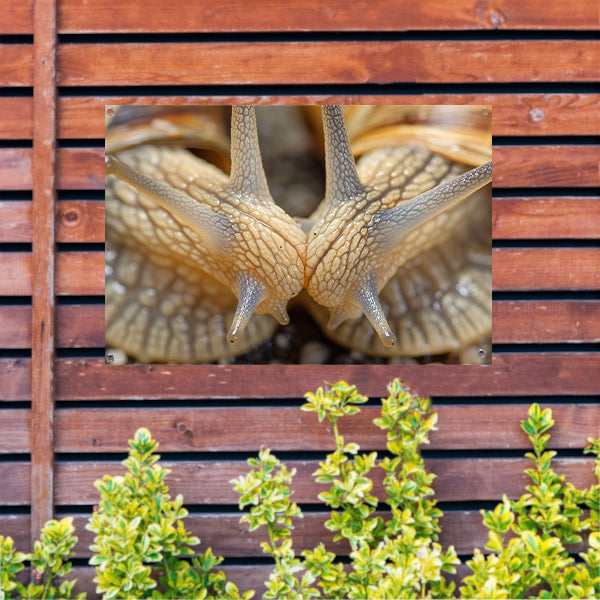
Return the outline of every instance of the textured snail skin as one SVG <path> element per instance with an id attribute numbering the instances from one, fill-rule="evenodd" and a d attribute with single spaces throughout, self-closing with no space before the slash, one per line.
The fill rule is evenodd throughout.
<path id="1" fill-rule="evenodd" d="M 476 191 L 491 181 L 491 162 L 463 174 L 464 168 L 427 150 L 403 146 L 382 147 L 368 152 L 355 164 L 340 107 L 323 107 L 327 182 L 325 199 L 302 228 L 272 201 L 262 168 L 253 107 L 234 107 L 232 112 L 230 177 L 184 150 L 148 145 L 107 159 L 107 343 L 117 345 L 142 361 L 205 362 L 244 352 L 271 334 L 275 326 L 271 318 L 252 316 L 254 312 L 271 314 L 282 324 L 287 323 L 286 304 L 306 286 L 310 311 L 337 343 L 380 355 L 416 355 L 449 351 L 472 342 L 491 330 L 491 275 L 490 236 L 479 225 L 490 221 L 488 194 Z"/>
<path id="2" fill-rule="evenodd" d="M 288 301 L 299 293 L 304 284 L 306 236 L 294 220 L 275 204 L 269 193 L 261 161 L 253 107 L 235 107 L 232 116 L 232 166 L 230 177 L 185 151 L 151 146 L 139 149 L 129 159 L 132 164 L 128 165 L 113 156 L 106 156 L 106 172 L 119 178 L 107 181 L 107 215 L 109 254 L 117 231 L 119 243 L 133 251 L 141 249 L 132 269 L 130 285 L 123 281 L 123 270 L 111 264 L 107 278 L 107 343 L 120 343 L 129 354 L 155 360 L 193 361 L 214 360 L 224 355 L 224 344 L 209 339 L 215 334 L 222 337 L 222 327 L 215 332 L 204 326 L 198 331 L 197 318 L 202 317 L 203 322 L 232 308 L 231 292 L 239 299 L 226 336 L 229 343 L 239 343 L 253 312 L 272 314 L 281 325 L 289 321 L 286 309 Z M 232 352 L 244 351 L 273 330 L 262 324 Z M 186 298 L 179 300 L 171 288 L 162 286 L 161 277 L 173 280 L 174 273 L 186 283 L 179 291 Z M 155 266 L 149 269 L 142 264 L 141 256 L 151 257 Z M 157 339 L 160 343 L 160 351 L 155 350 Z"/>

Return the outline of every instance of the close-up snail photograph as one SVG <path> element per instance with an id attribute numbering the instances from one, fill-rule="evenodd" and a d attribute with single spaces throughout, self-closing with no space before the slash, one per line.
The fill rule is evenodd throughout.
<path id="1" fill-rule="evenodd" d="M 337 364 L 490 364 L 491 356 L 492 304 L 491 211 L 491 107 L 473 106 L 267 106 L 198 107 L 106 106 L 106 361 L 110 364 L 146 363 Z"/>

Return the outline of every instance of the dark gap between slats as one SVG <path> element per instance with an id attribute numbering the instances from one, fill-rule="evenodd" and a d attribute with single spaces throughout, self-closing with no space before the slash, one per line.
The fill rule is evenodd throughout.
<path id="1" fill-rule="evenodd" d="M 105 193 L 103 189 L 99 190 L 91 190 L 58 190 L 57 195 L 57 201 L 66 200 L 75 200 L 90 201 L 105 200 Z"/>
<path id="2" fill-rule="evenodd" d="M 32 200 L 32 191 L 24 190 L 26 191 L 12 191 L 10 190 L 6 191 L 2 190 L 0 193 L 0 201 L 15 201 Z"/>
<path id="3" fill-rule="evenodd" d="M 492 41 L 496 40 L 505 42 L 520 40 L 597 40 L 597 35 L 594 31 L 550 30 L 537 31 L 533 30 L 504 30 L 432 31 L 328 31 L 243 32 L 155 33 L 63 33 L 58 35 L 58 42 L 62 44 L 117 43 L 123 44 L 132 43 L 198 43 L 207 42 L 238 43 L 271 42 L 275 43 L 288 42 L 349 42 L 430 41 Z M 19 36 L 25 38 L 29 36 Z"/>
<path id="4" fill-rule="evenodd" d="M 256 449 L 244 451 L 232 451 L 166 452 L 158 450 L 163 464 L 172 463 L 192 464 L 199 463 L 211 465 L 226 462 L 238 462 L 245 468 L 247 458 L 258 456 L 261 446 L 258 441 Z M 523 458 L 525 452 L 532 450 L 528 442 L 524 441 L 522 448 L 510 449 L 480 449 L 428 450 L 421 448 L 420 453 L 425 459 L 459 459 L 482 458 L 490 459 Z M 120 464 L 120 456 L 127 456 L 127 448 L 122 451 L 110 452 L 106 451 L 97 453 L 76 451 L 67 453 L 63 452 L 55 454 L 55 463 L 68 464 L 74 460 L 78 462 L 106 462 Z M 282 463 L 305 461 L 310 462 L 324 461 L 330 451 L 292 451 L 274 450 L 273 452 Z M 584 458 L 583 447 L 587 441 L 582 438 L 582 448 L 568 449 L 555 449 L 557 458 Z M 379 460 L 396 456 L 385 450 L 378 448 L 361 447 L 360 453 L 376 452 Z M 331 443 L 333 453 L 334 443 L 332 436 Z"/>
<path id="5" fill-rule="evenodd" d="M 592 248 L 600 246 L 600 231 L 598 239 L 508 239 L 493 239 L 492 244 L 493 248 Z"/>
<path id="6" fill-rule="evenodd" d="M 590 197 L 594 198 L 599 196 L 599 190 L 592 187 L 588 188 L 572 187 L 535 187 L 527 188 L 523 187 L 507 188 L 503 188 L 497 187 L 492 189 L 492 194 L 493 198 L 534 197 L 544 197 L 548 196 L 560 198 L 561 196 L 570 197 Z"/>
<path id="7" fill-rule="evenodd" d="M 600 137 L 593 135 L 558 135 L 536 136 L 526 136 L 520 135 L 518 136 L 493 136 L 493 146 L 504 146 L 508 145 L 531 146 L 556 145 L 590 145 L 594 146 L 600 144 Z"/>
<path id="8" fill-rule="evenodd" d="M 55 354 L 56 358 L 82 358 L 93 359 L 98 358 L 105 359 L 105 348 L 103 347 L 94 348 L 93 346 L 88 348 L 55 348 Z"/>
<path id="9" fill-rule="evenodd" d="M 494 83 L 453 83 L 445 84 L 423 83 L 359 84 L 290 84 L 274 85 L 270 84 L 184 85 L 128 86 L 59 86 L 58 91 L 61 96 L 135 96 L 140 98 L 144 96 L 152 97 L 169 96 L 224 96 L 247 95 L 268 96 L 299 95 L 306 96 L 339 95 L 370 95 L 469 94 L 489 94 L 568 93 L 591 94 L 598 93 L 598 86 L 593 83 L 569 82 L 532 82 Z"/>
<path id="10" fill-rule="evenodd" d="M 24 305 L 27 306 L 32 304 L 32 300 L 31 296 L 0 296 L 0 306 L 20 306 Z"/>
<path id="11" fill-rule="evenodd" d="M 13 242 L 9 243 L 0 243 L 0 252 L 10 253 L 13 252 L 17 253 L 28 252 L 32 252 L 32 243 L 22 242 Z"/>
<path id="12" fill-rule="evenodd" d="M 0 148 L 32 148 L 33 144 L 32 140 L 10 139 L 12 140 L 0 140 Z"/>
<path id="13" fill-rule="evenodd" d="M 579 300 L 596 300 L 600 299 L 600 291 L 586 290 L 579 291 L 492 291 L 492 301 L 515 301 L 538 300 L 560 301 Z"/>
<path id="14" fill-rule="evenodd" d="M 519 344 L 515 343 L 505 344 L 493 343 L 492 354 L 511 353 L 519 353 L 523 354 L 536 353 L 561 353 L 568 352 L 572 354 L 595 352 L 600 352 L 600 343 L 581 342 L 575 341 L 574 342 L 554 343 L 543 344 L 539 343 L 523 343 Z"/>
<path id="15" fill-rule="evenodd" d="M 56 304 L 59 305 L 104 305 L 105 301 L 105 296 L 58 296 Z"/>
<path id="16" fill-rule="evenodd" d="M 241 399 L 190 399 L 164 400 L 156 399 L 134 400 L 123 399 L 119 400 L 56 400 L 56 409 L 126 409 L 147 407 L 154 410 L 163 408 L 174 409 L 183 409 L 196 408 L 200 409 L 223 408 L 289 408 L 299 408 L 307 401 L 302 397 L 296 398 L 267 398 L 247 400 Z M 455 397 L 448 396 L 432 396 L 433 412 L 439 406 L 476 405 L 492 405 L 511 404 L 529 406 L 533 401 L 530 396 L 496 396 L 492 398 L 485 396 Z M 581 404 L 598 404 L 600 400 L 600 395 L 568 396 L 554 396 L 549 392 L 546 396 L 536 396 L 536 401 L 546 404 L 560 405 Z M 380 397 L 371 397 L 363 406 L 379 407 L 381 404 Z M 198 378 L 202 379 L 202 366 L 198 365 Z M 131 367 L 109 366 L 118 369 Z"/>
<path id="17" fill-rule="evenodd" d="M 102 242 L 59 242 L 56 244 L 58 252 L 104 252 L 105 248 L 105 244 Z"/>

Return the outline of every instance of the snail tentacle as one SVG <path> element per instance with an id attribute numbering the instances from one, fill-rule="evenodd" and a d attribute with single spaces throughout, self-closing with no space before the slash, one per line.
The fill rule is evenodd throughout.
<path id="1" fill-rule="evenodd" d="M 340 106 L 327 106 L 322 107 L 324 134 L 326 179 L 326 191 L 324 203 L 328 205 L 336 203 L 353 202 L 357 196 L 365 193 L 365 188 L 359 177 L 346 130 L 343 114 Z"/>
<path id="2" fill-rule="evenodd" d="M 254 106 L 232 106 L 231 136 L 231 167 L 230 178 L 227 188 L 234 194 L 242 194 L 256 202 L 271 205 L 275 204 L 271 196 L 264 171 L 259 145 L 255 112 Z"/>
<path id="3" fill-rule="evenodd" d="M 115 157 L 108 155 L 105 159 L 105 168 L 106 174 L 112 174 L 123 180 L 173 214 L 182 219 L 212 247 L 213 251 L 218 252 L 223 249 L 234 233 L 231 220 L 227 215 L 217 213 L 188 195 L 183 193 L 171 186 L 147 176 L 124 163 Z"/>
<path id="4" fill-rule="evenodd" d="M 365 315 L 379 336 L 382 342 L 385 347 L 390 347 L 395 345 L 397 341 L 396 337 L 390 327 L 378 296 L 377 288 L 374 275 L 371 272 L 361 283 L 357 288 L 355 294 L 355 298 Z"/>
<path id="5" fill-rule="evenodd" d="M 448 209 L 492 181 L 492 161 L 485 164 L 469 171 L 435 187 L 395 207 L 378 211 L 373 217 L 374 229 L 374 234 L 383 252 L 390 252 L 402 242 L 408 232 L 422 223 Z"/>

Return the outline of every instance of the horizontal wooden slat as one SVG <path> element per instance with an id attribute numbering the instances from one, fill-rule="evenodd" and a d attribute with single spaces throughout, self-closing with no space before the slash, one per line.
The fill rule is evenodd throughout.
<path id="1" fill-rule="evenodd" d="M 493 318 L 493 343 L 553 343 L 576 342 L 600 342 L 600 302 L 596 301 L 495 301 L 492 306 Z"/>
<path id="2" fill-rule="evenodd" d="M 80 189 L 104 189 L 104 148 L 63 148 L 58 150 L 57 155 L 57 166 L 56 170 L 57 184 L 57 189 L 61 190 Z"/>
<path id="3" fill-rule="evenodd" d="M 32 226 L 31 201 L 0 201 L 0 243 L 16 243 L 23 242 L 27 243 L 32 241 Z"/>
<path id="4" fill-rule="evenodd" d="M 32 139 L 33 135 L 33 99 L 30 97 L 22 97 L 6 97 L 0 98 L 0 115 L 2 115 L 2 119 L 0 119 L 0 139 L 6 140 L 21 139 Z"/>
<path id="5" fill-rule="evenodd" d="M 561 353 L 501 353 L 494 356 L 492 365 L 486 367 L 463 365 L 449 367 L 445 365 L 361 366 L 221 366 L 133 365 L 124 367 L 106 366 L 104 360 L 72 359 L 57 359 L 56 400 L 144 399 L 221 398 L 297 398 L 329 381 L 347 380 L 357 385 L 360 392 L 373 397 L 386 396 L 386 384 L 397 376 L 422 395 L 462 397 L 477 396 L 565 396 L 598 394 L 600 387 L 596 376 L 600 363 L 599 354 L 585 352 Z M 24 358 L 0 359 L 0 400 L 30 400 L 31 360 Z"/>
<path id="6" fill-rule="evenodd" d="M 518 290 L 596 290 L 600 285 L 600 272 L 598 268 L 600 261 L 600 248 L 496 248 L 492 250 L 493 262 L 493 289 L 497 291 Z"/>
<path id="7" fill-rule="evenodd" d="M 215 554 L 228 558 L 250 558 L 259 554 L 261 542 L 268 540 L 264 529 L 248 533 L 248 525 L 240 523 L 241 511 L 205 514 L 191 514 L 183 521 L 186 529 L 201 539 L 200 550 L 211 547 Z M 459 555 L 472 554 L 475 547 L 483 550 L 488 540 L 488 530 L 483 526 L 481 513 L 475 510 L 451 510 L 444 513 L 440 520 L 441 533 L 439 541 L 444 548 L 453 545 Z M 315 548 L 320 542 L 324 543 L 327 550 L 342 556 L 350 554 L 348 543 L 343 541 L 334 542 L 332 533 L 325 528 L 325 522 L 331 514 L 322 512 L 314 513 L 304 512 L 303 518 L 294 520 L 294 528 L 292 534 L 293 545 L 296 552 Z M 12 516 L 0 515 L 0 531 L 13 538 L 16 548 L 20 551 L 29 551 L 29 536 L 25 535 L 28 530 L 30 515 L 16 515 Z M 94 534 L 84 529 L 91 515 L 85 514 L 73 514 L 73 523 L 78 540 L 73 549 L 76 558 L 88 558 L 92 555 L 89 547 L 93 542 Z M 580 551 L 587 547 L 587 543 L 583 542 L 569 547 L 572 552 Z M 387 518 L 390 513 L 378 512 L 378 516 Z"/>
<path id="8" fill-rule="evenodd" d="M 592 0 L 582 0 L 569 11 L 567 6 L 557 2 L 544 4 L 539 0 L 522 5 L 515 0 L 505 0 L 491 4 L 481 3 L 474 5 L 468 0 L 456 0 L 450 12 L 443 0 L 397 5 L 379 0 L 360 0 L 350 5 L 342 0 L 336 0 L 325 5 L 314 0 L 301 3 L 290 3 L 283 0 L 256 5 L 250 19 L 243 3 L 230 0 L 219 5 L 219 11 L 209 4 L 197 3 L 166 7 L 158 0 L 121 2 L 116 5 L 110 0 L 104 0 L 85 5 L 85 10 L 74 0 L 66 0 L 59 4 L 58 23 L 59 31 L 72 33 L 85 32 L 211 32 L 234 31 L 255 32 L 268 31 L 360 31 L 498 29 L 591 29 L 597 16 Z"/>
<path id="9" fill-rule="evenodd" d="M 527 135 L 573 135 L 580 134 L 591 135 L 600 133 L 600 124 L 596 116 L 600 100 L 599 94 L 426 94 L 422 95 L 306 96 L 237 96 L 201 97 L 195 96 L 137 97 L 133 96 L 97 97 L 64 97 L 59 99 L 58 138 L 104 138 L 104 105 L 140 104 L 147 105 L 154 104 L 171 105 L 186 104 L 190 105 L 205 104 L 331 104 L 477 104 L 493 106 L 493 136 Z"/>
<path id="10" fill-rule="evenodd" d="M 104 201 L 87 201 L 65 200 L 57 202 L 56 227 L 56 238 L 58 242 L 104 242 Z M 32 242 L 32 236 L 31 209 L 32 205 L 31 201 L 0 201 L 0 243 Z"/>
<path id="11" fill-rule="evenodd" d="M 1 442 L 0 449 L 0 454 L 10 454 L 31 453 L 30 424 L 30 410 L 24 409 L 10 409 L 0 411 L 0 438 Z"/>
<path id="12" fill-rule="evenodd" d="M 520 198 L 504 197 L 492 199 L 492 235 L 494 239 L 596 239 L 600 230 L 600 197 L 530 197 Z"/>
<path id="13" fill-rule="evenodd" d="M 32 174 L 31 170 L 32 160 L 32 150 L 27 148 L 0 148 L 0 190 L 32 190 Z"/>
<path id="14" fill-rule="evenodd" d="M 600 157 L 600 147 L 584 145 L 551 145 L 547 146 L 496 146 L 493 150 L 494 169 L 493 182 L 494 187 L 549 187 L 558 186 L 589 187 L 599 185 L 598 164 Z M 60 148 L 57 153 L 57 181 L 58 189 L 104 189 L 103 148 Z M 0 189 L 31 190 L 31 149 L 0 149 Z"/>
<path id="15" fill-rule="evenodd" d="M 397 82 L 448 83 L 557 81 L 563 80 L 589 82 L 598 80 L 597 54 L 598 42 L 586 40 L 536 40 L 492 41 L 321 42 L 210 42 L 198 43 L 64 44 L 58 48 L 57 76 L 59 86 L 153 85 L 278 84 L 393 83 Z"/>
<path id="16" fill-rule="evenodd" d="M 549 3 L 538 0 L 523 3 L 516 0 L 503 0 L 493 3 L 474 4 L 469 0 L 456 0 L 450 12 L 443 0 L 396 5 L 380 0 L 363 0 L 349 4 L 340 0 L 323 5 L 315 0 L 306 1 L 300 4 L 281 1 L 255 5 L 250 19 L 245 4 L 232 0 L 220 3 L 218 11 L 211 4 L 193 3 L 178 5 L 166 5 L 159 0 L 118 2 L 101 0 L 83 5 L 76 0 L 62 0 L 58 6 L 58 29 L 60 33 L 152 32 L 309 31 L 374 31 L 494 29 L 523 29 L 546 30 L 560 29 L 593 30 L 597 20 L 597 8 L 592 0 L 582 0 L 571 5 L 558 2 Z M 15 34 L 32 33 L 32 0 L 7 0 L 0 26 L 0 34 Z"/>
<path id="17" fill-rule="evenodd" d="M 56 234 L 58 242 L 105 242 L 105 212 L 104 201 L 71 201 L 64 200 L 57 203 L 56 224 Z"/>
<path id="18" fill-rule="evenodd" d="M 520 290 L 594 290 L 600 286 L 600 273 L 597 268 L 600 260 L 600 248 L 496 248 L 492 250 L 493 260 L 493 286 L 495 291 Z M 104 295 L 103 252 L 60 252 L 57 257 L 57 294 L 62 295 Z M 0 270 L 5 270 L 11 277 L 0 280 L 0 295 L 31 295 L 30 268 L 31 254 L 16 252 L 0 254 Z"/>
<path id="19" fill-rule="evenodd" d="M 494 162 L 493 187 L 592 186 L 600 184 L 598 173 L 598 159 L 600 159 L 600 146 L 553 145 L 551 146 L 498 146 L 493 149 Z M 103 148 L 63 148 L 58 151 L 58 189 L 104 189 Z M 23 156 L 28 150 L 10 150 L 6 152 L 20 152 Z M 569 161 L 564 160 L 564 156 L 571 156 Z M 26 186 L 16 189 L 28 189 Z"/>
<path id="20" fill-rule="evenodd" d="M 56 348 L 81 348 L 104 347 L 104 305 L 58 305 L 56 309 Z M 0 307 L 0 348 L 31 348 L 31 306 L 23 305 L 6 305 Z"/>
<path id="21" fill-rule="evenodd" d="M 56 255 L 56 294 L 61 295 L 104 295 L 104 255 L 100 252 L 62 252 Z M 10 252 L 8 253 L 0 253 L 0 271 L 4 276 L 0 280 L 0 295 L 13 296 L 23 295 L 27 296 L 32 294 L 31 281 L 31 253 L 21 252 Z"/>
<path id="22" fill-rule="evenodd" d="M 0 272 L 2 275 L 0 278 L 0 296 L 8 296 L 31 295 L 32 286 L 31 281 L 31 274 L 32 260 L 31 253 L 21 252 L 4 252 L 0 254 Z"/>
<path id="23" fill-rule="evenodd" d="M 494 163 L 493 178 L 493 187 L 592 187 L 600 185 L 599 165 L 600 161 L 600 146 L 584 145 L 533 145 L 531 146 L 497 146 L 493 148 L 493 159 Z"/>
<path id="24" fill-rule="evenodd" d="M 315 414 L 300 411 L 300 401 L 296 407 L 255 407 L 250 411 L 238 408 L 146 408 L 141 417 L 138 409 L 57 409 L 56 414 L 56 451 L 69 454 L 125 451 L 129 440 L 139 426 L 147 427 L 159 442 L 161 452 L 256 452 L 257 442 L 276 451 L 333 451 L 334 443 L 328 427 L 318 424 Z M 527 414 L 527 406 L 506 404 L 466 405 L 437 405 L 432 408 L 438 415 L 438 430 L 431 433 L 431 443 L 425 450 L 503 450 L 528 449 L 530 444 L 519 426 Z M 555 449 L 581 449 L 587 445 L 587 439 L 600 429 L 600 405 L 571 403 L 552 405 L 554 421 L 551 446 Z M 30 411 L 26 409 L 3 410 L 0 424 L 1 454 L 30 453 Z M 378 405 L 361 408 L 361 417 L 342 420 L 340 432 L 349 440 L 357 443 L 365 450 L 385 450 L 386 435 L 371 422 L 381 414 Z M 469 422 L 470 435 L 466 438 L 461 426 Z"/>
<path id="25" fill-rule="evenodd" d="M 426 469 L 438 475 L 433 484 L 438 501 L 489 500 L 500 500 L 505 492 L 512 499 L 520 496 L 529 480 L 523 471 L 531 465 L 530 460 L 518 458 L 500 458 L 496 459 L 426 459 Z M 172 470 L 167 481 L 173 496 L 181 493 L 188 504 L 237 504 L 239 497 L 233 490 L 230 481 L 248 471 L 246 463 L 229 461 L 189 463 L 170 463 L 165 461 L 164 465 Z M 71 462 L 57 464 L 56 475 L 56 501 L 58 505 L 95 504 L 98 499 L 98 492 L 93 486 L 93 482 L 108 472 L 117 473 L 123 470 L 110 465 Z M 318 503 L 318 494 L 326 489 L 324 485 L 315 483 L 312 474 L 318 467 L 318 461 L 286 461 L 290 468 L 297 468 L 297 475 L 293 487 L 295 491 L 294 500 L 300 503 Z M 563 458 L 553 460 L 554 469 L 579 487 L 588 487 L 594 483 L 593 462 L 591 458 Z M 382 496 L 382 471 L 377 470 L 373 475 L 375 496 Z"/>
<path id="26" fill-rule="evenodd" d="M 593 301 L 494 301 L 492 306 L 493 310 L 493 343 L 561 343 L 596 342 L 600 341 L 600 303 Z M 104 305 L 60 305 L 57 307 L 56 342 L 58 348 L 97 348 L 105 345 Z M 0 306 L 0 330 L 2 334 L 0 344 L 1 348 L 31 348 L 31 306 Z"/>
<path id="27" fill-rule="evenodd" d="M 499 197 L 492 199 L 492 239 L 596 239 L 600 228 L 600 197 L 527 197 L 521 198 Z M 57 230 L 56 234 L 58 242 L 104 242 L 104 201 L 89 201 L 65 200 L 57 202 Z M 31 242 L 31 203 L 27 201 L 0 201 L 0 242 Z"/>
<path id="28" fill-rule="evenodd" d="M 56 451 L 64 453 L 121 452 L 142 422 L 160 442 L 161 452 L 183 452 L 254 451 L 258 442 L 276 451 L 333 451 L 336 445 L 329 430 L 323 425 L 319 425 L 314 414 L 301 411 L 299 407 L 254 407 L 251 411 L 234 408 L 187 408 L 146 410 L 141 417 L 138 409 L 61 409 L 56 412 Z M 435 406 L 434 410 L 438 415 L 438 430 L 430 434 L 431 443 L 426 450 L 478 450 L 528 448 L 530 444 L 520 427 L 520 421 L 527 418 L 527 407 L 507 404 L 497 405 L 449 406 Z M 587 439 L 600 429 L 600 405 L 571 404 L 553 407 L 554 418 L 557 423 L 552 433 L 552 448 L 584 448 L 587 444 Z M 340 431 L 347 439 L 356 442 L 364 449 L 386 449 L 386 435 L 371 423 L 380 415 L 381 408 L 375 407 L 362 407 L 360 418 L 341 420 Z M 465 436 L 462 426 L 469 422 L 469 436 Z"/>
<path id="29" fill-rule="evenodd" d="M 424 104 L 428 105 L 447 104 L 493 105 L 493 121 L 492 132 L 494 136 L 585 135 L 600 134 L 600 121 L 596 117 L 600 102 L 599 94 L 556 93 L 540 94 L 450 94 L 332 96 L 328 95 L 294 96 L 159 96 L 59 97 L 58 104 L 57 128 L 59 139 L 104 139 L 105 126 L 103 113 L 105 105 L 139 104 L 144 105 L 159 104 L 163 105 L 234 104 L 364 104 Z M 27 97 L 10 98 L 0 98 L 0 113 L 5 117 L 0 123 L 0 139 L 32 139 L 32 99 Z"/>
<path id="30" fill-rule="evenodd" d="M 33 46 L 30 44 L 4 44 L 0 43 L 0 87 L 29 87 L 33 85 Z"/>
<path id="31" fill-rule="evenodd" d="M 458 365 L 448 368 L 444 365 L 367 366 L 340 366 L 320 367 L 286 366 L 281 367 L 231 366 L 145 366 L 107 367 L 102 360 L 64 359 L 57 362 L 56 398 L 61 400 L 119 398 L 123 399 L 240 398 L 296 398 L 323 385 L 325 381 L 345 380 L 354 383 L 362 393 L 375 397 L 385 396 L 387 383 L 397 376 L 423 395 L 464 396 L 531 395 L 549 394 L 558 395 L 596 394 L 600 389 L 595 373 L 600 363 L 600 355 L 592 353 L 542 353 L 538 354 L 502 353 L 493 357 L 493 364 L 487 367 Z"/>
<path id="32" fill-rule="evenodd" d="M 438 475 L 433 484 L 437 501 L 498 501 L 504 493 L 510 498 L 518 498 L 530 480 L 523 471 L 531 466 L 531 460 L 523 458 L 434 458 L 425 460 L 427 470 Z M 237 505 L 239 497 L 232 488 L 231 480 L 245 474 L 249 468 L 244 461 L 191 461 L 184 463 L 163 461 L 162 465 L 171 471 L 165 481 L 169 486 L 172 495 L 182 494 L 187 505 Z M 120 464 L 112 462 L 70 462 L 57 462 L 55 472 L 55 502 L 57 506 L 66 505 L 72 506 L 97 504 L 99 497 L 93 482 L 107 474 L 115 475 L 124 473 L 124 469 Z M 0 489 L 0 504 L 8 506 L 24 506 L 29 504 L 29 464 L 24 462 L 0 462 L 0 475 L 5 483 Z M 319 503 L 318 494 L 326 489 L 324 485 L 315 483 L 313 474 L 320 464 L 314 460 L 298 461 L 285 461 L 288 468 L 298 470 L 293 484 L 294 500 L 299 503 Z M 595 481 L 592 458 L 554 458 L 553 468 L 578 487 L 590 487 Z M 384 471 L 377 469 L 372 475 L 374 496 L 383 497 L 382 478 Z"/>

